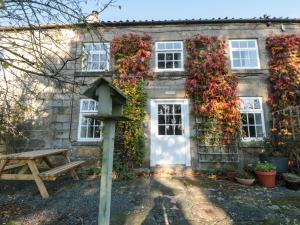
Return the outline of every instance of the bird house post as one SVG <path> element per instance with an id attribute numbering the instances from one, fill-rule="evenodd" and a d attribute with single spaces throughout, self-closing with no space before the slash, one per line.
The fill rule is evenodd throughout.
<path id="1" fill-rule="evenodd" d="M 100 198 L 98 220 L 98 225 L 109 225 L 110 217 L 111 195 L 112 179 L 113 157 L 114 146 L 115 132 L 115 127 L 116 121 L 125 120 L 129 120 L 123 114 L 123 107 L 125 104 L 127 99 L 119 90 L 114 87 L 104 78 L 99 78 L 101 79 L 96 80 L 89 89 L 85 91 L 84 95 L 99 102 L 98 113 L 95 115 L 90 115 L 86 117 L 103 121 L 103 147 L 102 162 L 101 175 Z"/>

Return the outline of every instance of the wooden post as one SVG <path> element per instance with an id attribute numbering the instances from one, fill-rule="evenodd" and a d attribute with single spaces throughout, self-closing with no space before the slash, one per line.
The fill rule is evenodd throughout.
<path id="1" fill-rule="evenodd" d="M 103 121 L 103 133 L 102 164 L 101 173 L 100 196 L 99 208 L 98 221 L 98 225 L 109 225 L 110 221 L 111 195 L 112 179 L 113 159 L 115 132 L 116 121 L 121 120 L 128 120 L 128 118 L 123 117 L 123 107 L 126 103 L 126 96 L 117 89 L 110 84 L 107 80 L 101 78 L 94 82 L 94 83 L 89 89 L 85 91 L 84 95 L 88 97 L 98 101 L 99 106 L 97 115 L 91 117 L 89 118 L 100 119 Z"/>
<path id="2" fill-rule="evenodd" d="M 103 123 L 103 149 L 102 162 L 101 175 L 100 198 L 98 220 L 98 225 L 109 225 L 110 219 L 111 195 L 112 178 L 113 156 L 114 147 L 115 125 L 115 121 L 109 120 L 105 120 Z M 101 86 L 97 89 L 99 102 L 101 105 L 98 110 L 99 114 L 103 114 L 112 115 L 113 106 L 110 87 L 106 85 L 99 85 Z"/>
<path id="3" fill-rule="evenodd" d="M 115 121 L 105 121 L 104 123 L 103 132 L 104 136 L 103 147 L 102 166 L 101 173 L 101 178 L 100 199 L 98 225 L 109 225 L 110 218 L 111 198 L 112 177 L 113 157 L 114 142 L 115 132 Z"/>

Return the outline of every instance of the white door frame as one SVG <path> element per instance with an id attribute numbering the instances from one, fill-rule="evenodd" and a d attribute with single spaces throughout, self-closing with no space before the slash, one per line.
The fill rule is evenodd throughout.
<path id="1" fill-rule="evenodd" d="M 173 103 L 179 102 L 177 103 L 182 103 L 184 107 L 181 108 L 183 108 L 184 118 L 185 118 L 183 122 L 185 133 L 184 131 L 185 145 L 185 166 L 191 166 L 190 151 L 190 137 L 189 116 L 189 103 L 188 99 L 182 99 L 184 98 L 180 99 L 151 99 L 150 102 L 150 143 L 151 141 L 150 148 L 150 166 L 153 167 L 157 166 L 156 162 L 156 153 L 154 149 L 155 149 L 155 129 L 157 129 L 157 127 L 156 120 L 152 118 L 154 117 L 152 116 L 156 115 L 156 107 L 158 103 Z"/>

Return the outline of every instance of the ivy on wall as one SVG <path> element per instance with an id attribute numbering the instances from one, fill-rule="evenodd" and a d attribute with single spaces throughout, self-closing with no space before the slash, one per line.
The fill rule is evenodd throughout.
<path id="1" fill-rule="evenodd" d="M 124 134 L 122 139 L 123 143 L 118 156 L 120 160 L 116 165 L 123 164 L 120 168 L 132 166 L 136 164 L 142 164 L 144 157 L 144 139 L 143 122 L 145 115 L 145 111 L 147 96 L 144 87 L 144 80 L 147 76 L 149 72 L 149 63 L 151 56 L 152 44 L 151 39 L 148 35 L 126 34 L 122 36 L 114 38 L 111 45 L 111 52 L 114 58 L 115 64 L 115 71 L 117 75 L 113 81 L 113 85 L 120 89 L 127 97 L 128 101 L 124 109 L 124 114 L 131 119 L 131 121 L 118 123 L 118 128 Z"/>
<path id="2" fill-rule="evenodd" d="M 275 143 L 280 150 L 280 145 L 286 145 L 293 133 L 300 133 L 299 127 L 300 125 L 297 117 L 291 117 L 291 115 L 298 112 L 291 111 L 291 107 L 296 106 L 300 104 L 300 36 L 292 35 L 282 35 L 280 36 L 271 36 L 266 39 L 266 45 L 270 58 L 269 65 L 271 89 L 271 93 L 269 97 L 268 102 L 271 106 L 274 119 L 274 126 L 273 133 L 275 137 Z M 288 150 L 288 148 L 284 147 L 284 151 Z"/>
<path id="3" fill-rule="evenodd" d="M 219 136 L 219 144 L 229 144 L 239 135 L 241 122 L 239 108 L 239 99 L 237 96 L 237 78 L 230 73 L 227 65 L 226 48 L 226 44 L 224 40 L 221 40 L 216 37 L 198 35 L 186 41 L 187 56 L 186 67 L 187 74 L 186 91 L 188 95 L 193 101 L 192 110 L 196 115 L 206 119 L 208 122 L 202 124 L 206 130 L 210 131 L 211 136 Z"/>
<path id="4" fill-rule="evenodd" d="M 266 41 L 266 45 L 269 52 L 270 57 L 269 66 L 270 73 L 271 91 L 271 95 L 268 102 L 270 103 L 273 112 L 282 109 L 292 106 L 299 105 L 300 101 L 299 93 L 300 87 L 300 36 L 292 35 L 284 35 L 280 36 L 276 36 L 268 37 Z"/>

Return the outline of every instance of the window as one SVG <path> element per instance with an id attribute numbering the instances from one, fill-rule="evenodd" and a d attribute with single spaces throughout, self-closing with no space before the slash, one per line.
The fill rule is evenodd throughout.
<path id="1" fill-rule="evenodd" d="M 83 71 L 102 71 L 109 70 L 109 43 L 84 43 L 83 46 L 82 68 Z"/>
<path id="2" fill-rule="evenodd" d="M 257 42 L 256 40 L 230 40 L 231 65 L 232 69 L 259 69 L 260 67 L 259 62 L 259 58 Z"/>
<path id="3" fill-rule="evenodd" d="M 87 118 L 84 116 L 88 115 L 97 114 L 98 110 L 98 104 L 96 101 L 89 99 L 82 99 L 80 102 L 80 114 L 79 119 L 78 140 L 81 141 L 98 141 L 100 140 L 100 136 L 101 122 L 97 120 L 91 118 Z"/>
<path id="4" fill-rule="evenodd" d="M 158 134 L 161 135 L 182 135 L 182 121 L 181 104 L 158 104 Z"/>
<path id="5" fill-rule="evenodd" d="M 244 140 L 250 140 L 261 139 L 265 136 L 264 115 L 263 117 L 262 101 L 260 97 L 241 97 L 241 111 L 242 125 L 244 136 Z"/>
<path id="6" fill-rule="evenodd" d="M 156 42 L 156 70 L 158 71 L 169 70 L 182 71 L 183 69 L 183 44 L 180 40 L 175 42 Z"/>

